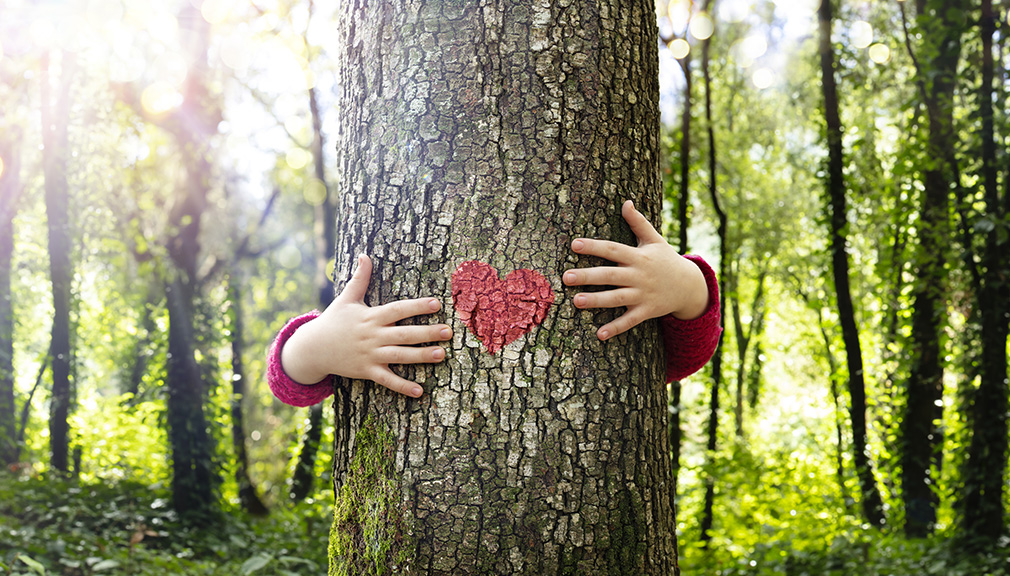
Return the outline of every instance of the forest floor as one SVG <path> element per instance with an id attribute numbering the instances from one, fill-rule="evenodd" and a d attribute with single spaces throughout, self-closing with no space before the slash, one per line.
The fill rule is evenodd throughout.
<path id="1" fill-rule="evenodd" d="M 331 512 L 329 502 L 308 502 L 295 506 L 275 507 L 267 517 L 251 517 L 237 509 L 222 511 L 203 528 L 195 528 L 180 521 L 172 511 L 167 488 L 127 482 L 83 485 L 79 483 L 16 476 L 0 471 L 0 576 L 180 575 L 238 576 L 324 575 L 327 565 L 327 539 Z M 682 539 L 682 572 L 687 575 L 724 576 L 1010 576 L 1010 541 L 997 548 L 970 557 L 942 536 L 927 540 L 909 541 L 898 534 L 872 532 L 837 537 L 829 546 L 811 546 L 800 537 L 767 539 L 754 549 L 734 555 L 720 552 L 706 553 Z"/>

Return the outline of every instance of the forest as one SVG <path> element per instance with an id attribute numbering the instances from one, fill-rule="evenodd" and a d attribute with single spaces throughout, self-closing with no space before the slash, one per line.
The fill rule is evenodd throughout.
<path id="1" fill-rule="evenodd" d="M 679 568 L 684 575 L 1009 575 L 1010 255 L 1010 2 L 985 0 L 657 0 L 641 29 L 658 43 L 662 233 L 679 252 L 700 254 L 717 270 L 724 332 L 714 357 L 700 372 L 666 387 Z M 298 409 L 276 401 L 266 383 L 266 350 L 289 317 L 329 305 L 339 264 L 334 254 L 343 161 L 332 144 L 340 133 L 341 36 L 335 32 L 347 4 L 305 0 L 0 0 L 0 487 L 0 575 L 321 574 L 334 562 L 327 541 L 334 513 L 335 445 L 343 432 L 332 402 Z M 524 2 L 481 0 L 458 10 L 495 10 Z M 572 0 L 529 2 L 560 14 Z M 387 2 L 410 11 L 426 2 Z M 424 172 L 425 183 L 445 176 Z"/>

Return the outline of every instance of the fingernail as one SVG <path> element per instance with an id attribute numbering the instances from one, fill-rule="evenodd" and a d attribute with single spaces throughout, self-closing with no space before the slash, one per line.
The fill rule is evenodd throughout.
<path id="1" fill-rule="evenodd" d="M 587 300 L 585 296 L 581 295 L 577 295 L 574 299 L 574 303 L 576 307 L 582 307 L 586 305 Z"/>
<path id="2" fill-rule="evenodd" d="M 601 340 L 605 340 L 609 338 L 610 334 L 608 330 L 601 330 L 599 333 L 599 337 Z"/>
<path id="3" fill-rule="evenodd" d="M 573 284 L 576 280 L 576 276 L 574 272 L 566 272 L 563 277 L 563 281 L 567 284 Z"/>
<path id="4" fill-rule="evenodd" d="M 450 329 L 448 328 L 443 328 L 440 333 L 440 337 L 444 340 L 446 340 L 450 338 L 452 333 Z"/>
<path id="5" fill-rule="evenodd" d="M 432 354 L 433 358 L 436 360 L 442 360 L 445 356 L 445 352 L 443 349 L 439 348 L 435 350 L 434 350 Z"/>
<path id="6" fill-rule="evenodd" d="M 436 299 L 431 299 L 429 303 L 430 309 L 433 311 L 438 311 L 440 307 L 440 302 Z"/>
<path id="7" fill-rule="evenodd" d="M 575 240 L 572 244 L 572 249 L 575 251 L 581 251 L 584 247 L 584 243 L 580 240 Z"/>
<path id="8" fill-rule="evenodd" d="M 413 387 L 410 391 L 410 395 L 416 398 L 421 396 L 423 392 L 422 388 L 418 387 Z"/>

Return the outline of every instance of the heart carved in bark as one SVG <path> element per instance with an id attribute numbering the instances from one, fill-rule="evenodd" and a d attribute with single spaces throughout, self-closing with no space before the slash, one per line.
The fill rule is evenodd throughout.
<path id="1" fill-rule="evenodd" d="M 548 280 L 541 273 L 528 269 L 521 269 L 510 272 L 504 279 L 499 279 L 497 270 L 488 264 L 480 261 L 467 261 L 460 264 L 452 276 L 451 282 L 454 307 L 462 320 L 493 355 L 507 344 L 527 333 L 543 321 L 555 297 Z"/>

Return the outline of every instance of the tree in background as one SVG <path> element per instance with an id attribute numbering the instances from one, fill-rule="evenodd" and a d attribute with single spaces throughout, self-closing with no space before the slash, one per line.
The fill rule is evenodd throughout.
<path id="1" fill-rule="evenodd" d="M 1007 188 L 1010 175 L 1003 171 L 1003 188 L 1000 192 L 993 103 L 995 99 L 993 41 L 996 24 L 991 0 L 983 0 L 980 24 L 982 47 L 981 81 L 977 98 L 981 120 L 982 176 L 985 209 L 973 228 L 982 239 L 981 273 L 974 273 L 982 340 L 980 382 L 972 398 L 971 411 L 972 428 L 967 460 L 964 465 L 961 510 L 964 537 L 973 547 L 984 550 L 990 548 L 1006 530 L 1004 497 L 1008 446 L 1008 405 L 1010 401 L 1010 384 L 1007 371 L 1007 340 L 1010 329 L 1010 261 L 1006 256 L 1010 233 L 1010 192 Z"/>
<path id="2" fill-rule="evenodd" d="M 20 177 L 21 129 L 13 126 L 4 126 L 0 138 L 0 465 L 8 466 L 18 462 L 19 448 L 17 444 L 15 392 L 14 385 L 14 328 L 13 301 L 11 289 L 11 261 L 14 248 L 14 219 L 22 189 Z"/>
<path id="3" fill-rule="evenodd" d="M 448 309 L 456 334 L 443 365 L 404 370 L 404 376 L 425 383 L 426 394 L 417 401 L 359 381 L 337 384 L 336 515 L 330 543 L 331 574 L 362 573 L 388 566 L 419 574 L 604 573 L 668 574 L 677 570 L 665 398 L 658 327 L 652 322 L 604 344 L 595 337 L 600 321 L 613 315 L 578 312 L 561 290 L 560 273 L 577 262 L 568 248 L 574 236 L 594 236 L 633 241 L 618 212 L 623 199 L 631 197 L 653 219 L 659 212 L 656 25 L 653 2 L 554 2 L 531 5 L 518 2 L 491 8 L 462 3 L 425 4 L 416 11 L 389 11 L 375 5 L 358 5 L 340 15 L 341 72 L 338 193 L 337 278 L 347 279 L 358 253 L 369 252 L 375 263 L 368 299 L 373 303 L 431 294 L 447 303 L 480 283 L 450 285 L 450 279 L 462 262 L 478 260 L 495 267 L 487 286 L 518 269 L 531 269 L 544 276 L 544 290 L 530 295 L 536 301 L 555 296 L 542 324 L 494 354 Z"/>
<path id="4" fill-rule="evenodd" d="M 830 246 L 836 301 L 846 353 L 850 402 L 849 412 L 852 431 L 853 458 L 860 487 L 863 516 L 873 526 L 882 526 L 885 522 L 882 499 L 875 478 L 867 447 L 866 424 L 866 397 L 862 354 L 850 290 L 848 254 L 846 249 L 847 211 L 842 135 L 831 33 L 833 9 L 831 0 L 823 0 L 818 11 L 820 36 L 820 62 L 828 149 L 827 194 L 830 219 Z"/>
<path id="5" fill-rule="evenodd" d="M 905 509 L 905 532 L 911 537 L 924 537 L 931 533 L 936 521 L 937 492 L 932 488 L 942 464 L 943 448 L 942 422 L 944 357 L 942 346 L 942 332 L 947 320 L 947 248 L 951 232 L 949 220 L 951 186 L 956 185 L 958 177 L 947 162 L 948 154 L 956 145 L 953 120 L 954 98 L 962 34 L 967 22 L 967 2 L 950 3 L 937 0 L 916 0 L 917 26 L 921 33 L 921 42 L 917 51 L 906 38 L 908 49 L 916 68 L 916 79 L 928 121 L 928 132 L 922 170 L 922 191 L 917 229 L 918 247 L 915 257 L 917 266 L 911 336 L 911 372 L 908 380 L 905 412 L 901 428 L 902 496 Z M 921 62 L 915 52 L 925 58 Z"/>
<path id="6" fill-rule="evenodd" d="M 54 73 L 51 63 L 51 53 L 43 57 L 41 71 L 41 113 L 46 210 L 49 235 L 49 253 L 53 303 L 53 317 L 49 352 L 53 378 L 49 424 L 51 464 L 53 469 L 65 473 L 69 471 L 68 459 L 70 430 L 68 419 L 71 405 L 73 352 L 71 345 L 71 322 L 72 274 L 69 207 L 70 200 L 67 177 L 69 153 L 68 139 L 70 88 L 75 66 L 75 56 L 68 52 L 58 51 L 58 87 L 55 94 L 51 93 L 51 77 Z"/>

